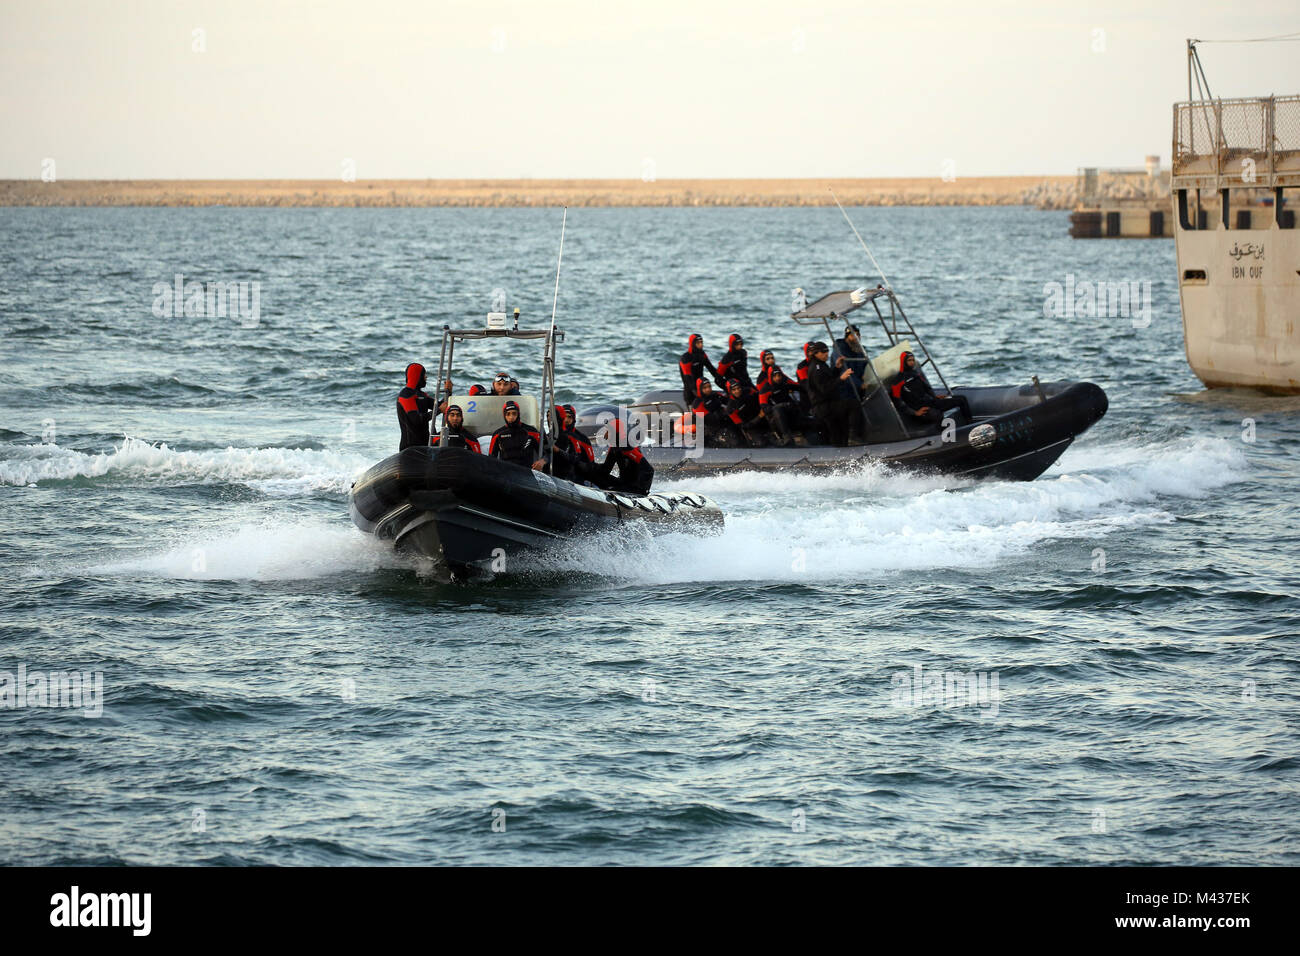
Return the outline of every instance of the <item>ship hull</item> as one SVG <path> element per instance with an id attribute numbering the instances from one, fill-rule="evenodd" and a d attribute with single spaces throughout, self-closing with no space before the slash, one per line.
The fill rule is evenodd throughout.
<path id="1" fill-rule="evenodd" d="M 1176 240 L 1181 309 L 1187 360 L 1193 371 L 1207 387 L 1247 387 L 1278 394 L 1300 394 L 1300 236 L 1295 229 L 1225 229 L 1221 227 L 1203 230 L 1177 229 Z"/>

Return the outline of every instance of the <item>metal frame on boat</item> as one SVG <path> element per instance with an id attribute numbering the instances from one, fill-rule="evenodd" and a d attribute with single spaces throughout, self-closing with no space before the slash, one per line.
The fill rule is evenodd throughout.
<path id="1" fill-rule="evenodd" d="M 543 420 L 536 425 L 543 437 L 545 457 L 553 462 L 554 436 L 560 431 L 555 416 L 555 361 L 557 343 L 564 340 L 564 333 L 553 324 L 547 329 L 521 329 L 517 327 L 519 311 L 515 309 L 515 328 L 493 327 L 494 317 L 500 316 L 503 323 L 505 318 L 505 313 L 488 313 L 488 327 L 477 329 L 454 329 L 447 325 L 443 325 L 438 377 L 439 389 L 447 379 L 453 366 L 456 344 L 491 339 L 505 339 L 544 342 L 539 401 Z"/>

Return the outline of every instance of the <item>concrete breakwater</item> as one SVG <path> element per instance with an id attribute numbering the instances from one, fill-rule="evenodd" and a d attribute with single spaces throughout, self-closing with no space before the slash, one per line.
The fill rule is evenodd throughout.
<path id="1" fill-rule="evenodd" d="M 353 182 L 312 180 L 0 180 L 0 206 L 225 206 L 380 207 L 466 206 L 504 207 L 603 206 L 798 206 L 834 205 L 828 187 L 847 205 L 906 206 L 984 206 L 1029 205 L 1053 209 L 1072 209 L 1078 199 L 1075 176 L 958 178 L 800 179 L 589 180 L 360 180 Z"/>

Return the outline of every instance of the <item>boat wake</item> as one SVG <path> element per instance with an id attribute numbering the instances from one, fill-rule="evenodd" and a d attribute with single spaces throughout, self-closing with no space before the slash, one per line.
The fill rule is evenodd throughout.
<path id="1" fill-rule="evenodd" d="M 9 444 L 0 446 L 0 485 L 32 486 L 44 482 L 84 481 L 103 478 L 164 484 L 243 484 L 271 497 L 293 497 L 323 493 L 346 494 L 352 478 L 369 464 L 370 456 L 361 453 L 293 448 L 236 448 L 178 451 L 161 442 L 156 444 L 127 436 L 109 452 L 91 454 L 51 444 Z"/>
<path id="2" fill-rule="evenodd" d="M 717 538 L 690 538 L 678 535 L 646 540 L 632 550 L 618 542 L 600 541 L 589 547 L 567 547 L 554 557 L 566 570 L 659 584 L 689 581 L 751 581 L 850 580 L 902 571 L 976 569 L 1021 555 L 1048 541 L 1085 541 L 1080 563 L 1087 568 L 1093 543 L 1119 530 L 1175 521 L 1176 501 L 1201 498 L 1244 477 L 1247 459 L 1233 442 L 1219 439 L 1177 439 L 1153 449 L 1149 444 L 1091 445 L 1072 451 L 1049 473 L 1035 482 L 973 482 L 943 477 L 921 478 L 875 468 L 827 477 L 750 473 L 664 483 L 664 490 L 694 490 L 714 497 L 726 513 L 726 531 Z"/>
<path id="3" fill-rule="evenodd" d="M 79 567 L 78 573 L 94 577 L 145 577 L 221 581 L 255 580 L 268 581 L 313 579 L 411 566 L 388 545 L 361 534 L 344 522 L 316 518 L 287 521 L 271 519 L 212 530 L 184 541 L 174 541 L 159 551 L 113 559 Z"/>
<path id="4" fill-rule="evenodd" d="M 1071 450 L 1047 475 L 1034 482 L 973 482 L 950 477 L 918 477 L 872 466 L 834 475 L 743 473 L 659 483 L 655 490 L 704 493 L 717 500 L 726 513 L 726 530 L 716 538 L 673 534 L 642 539 L 592 538 L 570 543 L 521 570 L 525 574 L 576 574 L 617 581 L 670 584 L 683 582 L 841 580 L 880 577 L 898 571 L 977 569 L 1020 556 L 1048 542 L 1080 540 L 1084 567 L 1094 543 L 1117 531 L 1174 521 L 1181 501 L 1202 499 L 1246 476 L 1247 459 L 1234 442 L 1218 439 L 1173 438 L 1153 447 L 1148 443 L 1091 444 Z M 130 555 L 77 569 L 87 575 L 166 577 L 203 580 L 297 580 L 415 566 L 387 545 L 357 531 L 340 515 L 250 519 L 245 515 L 144 555 Z M 203 480 L 237 480 L 281 489 L 319 487 L 345 492 L 357 455 L 276 449 L 176 452 L 129 442 L 111 456 L 81 456 L 82 475 L 95 471 L 94 459 L 114 459 L 106 468 Z"/>

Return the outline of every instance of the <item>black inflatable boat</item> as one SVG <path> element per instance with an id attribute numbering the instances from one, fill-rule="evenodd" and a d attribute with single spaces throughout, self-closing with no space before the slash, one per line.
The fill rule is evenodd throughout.
<path id="1" fill-rule="evenodd" d="M 689 494 L 657 494 L 634 496 L 596 490 L 462 448 L 411 447 L 369 468 L 351 487 L 350 512 L 359 529 L 393 542 L 400 551 L 426 556 L 453 578 L 509 569 L 508 560 L 526 552 L 543 552 L 560 541 L 579 535 L 625 530 L 632 526 L 655 534 L 668 532 L 717 533 L 723 525 L 723 514 L 707 497 Z"/>
<path id="2" fill-rule="evenodd" d="M 1060 382 L 1021 386 L 955 388 L 952 393 L 968 399 L 974 421 L 947 429 L 890 429 L 891 438 L 851 447 L 815 446 L 806 447 L 684 448 L 679 441 L 641 447 L 658 473 L 679 476 L 716 474 L 742 470 L 773 471 L 832 471 L 867 462 L 878 462 L 920 473 L 945 473 L 984 479 L 1030 481 L 1050 467 L 1078 435 L 1103 416 L 1108 407 L 1105 392 L 1093 383 Z M 616 406 L 596 406 L 582 411 L 578 427 L 589 434 L 598 435 L 603 421 L 618 412 Z M 680 392 L 649 392 L 630 408 L 660 407 L 680 401 Z"/>
<path id="3" fill-rule="evenodd" d="M 799 446 L 715 447 L 695 442 L 692 429 L 680 427 L 691 420 L 680 390 L 652 391 L 627 406 L 599 405 L 582 409 L 577 427 L 598 440 L 604 423 L 615 416 L 632 417 L 648 442 L 641 450 L 661 474 L 702 475 L 744 470 L 829 471 L 875 461 L 917 472 L 946 473 L 982 479 L 1033 480 L 1049 468 L 1078 436 L 1103 417 L 1109 405 L 1104 391 L 1094 383 L 1066 381 L 1003 386 L 950 388 L 903 311 L 892 288 L 881 287 L 832 292 L 808 306 L 797 289 L 793 322 L 825 329 L 826 338 L 845 348 L 831 323 L 849 328 L 848 314 L 871 305 L 888 344 L 874 359 L 862 346 L 857 359 L 863 384 L 861 407 L 866 423 L 867 444 L 839 448 L 820 442 L 815 429 L 802 436 Z M 950 419 L 941 424 L 923 424 L 901 415 L 891 395 L 903 352 L 913 352 L 944 392 L 967 399 L 972 417 L 969 422 Z"/>
<path id="4" fill-rule="evenodd" d="M 452 443 L 444 429 L 430 444 L 409 447 L 371 467 L 351 485 L 350 514 L 358 529 L 393 542 L 397 549 L 431 559 L 436 575 L 446 580 L 514 570 L 513 557 L 545 551 L 576 536 L 606 533 L 719 533 L 723 526 L 723 513 L 710 499 L 694 494 L 627 494 L 578 484 Z M 559 425 L 555 416 L 555 350 L 564 334 L 552 324 L 549 330 L 519 330 L 517 309 L 514 328 L 508 328 L 505 312 L 490 312 L 486 329 L 444 329 L 437 382 L 451 379 L 456 345 L 469 341 L 535 341 L 544 343 L 539 399 L 535 395 L 446 394 L 447 401 L 463 411 L 463 431 L 489 449 L 491 433 L 503 423 L 502 410 L 507 401 L 520 410 L 520 420 L 542 435 L 539 460 L 553 465 L 554 437 Z"/>

